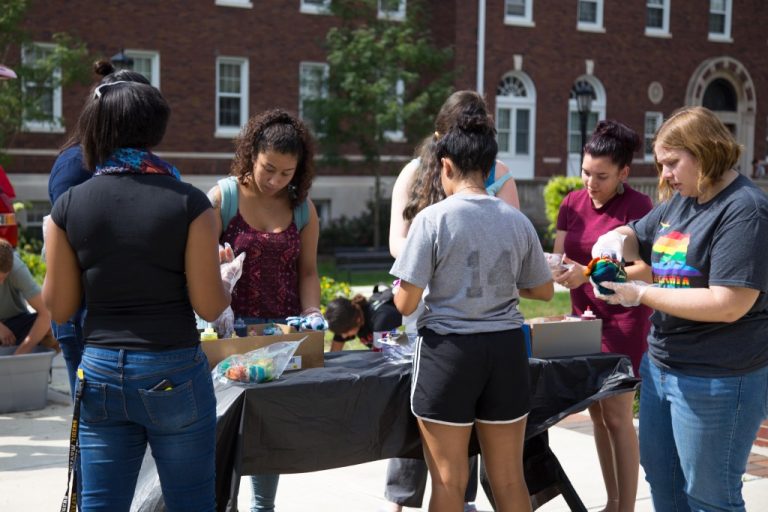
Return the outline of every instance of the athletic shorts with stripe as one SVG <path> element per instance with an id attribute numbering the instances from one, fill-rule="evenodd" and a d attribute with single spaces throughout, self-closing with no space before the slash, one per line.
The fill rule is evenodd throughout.
<path id="1" fill-rule="evenodd" d="M 489 423 L 512 423 L 525 417 L 530 409 L 528 360 L 522 329 L 465 335 L 454 334 L 440 335 L 428 329 L 421 328 L 413 360 L 413 372 L 411 390 L 411 410 L 415 416 L 424 420 L 459 426 L 472 425 L 475 421 Z"/>

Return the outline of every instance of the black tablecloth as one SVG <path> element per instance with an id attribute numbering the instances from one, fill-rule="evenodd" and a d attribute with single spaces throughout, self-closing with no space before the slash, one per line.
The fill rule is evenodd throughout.
<path id="1" fill-rule="evenodd" d="M 234 510 L 240 475 L 259 473 L 296 473 L 329 469 L 394 457 L 423 457 L 415 418 L 410 413 L 409 399 L 411 363 L 393 363 L 377 352 L 346 351 L 326 354 L 325 367 L 285 373 L 280 380 L 247 388 L 236 385 L 217 385 L 217 510 Z M 531 412 L 528 419 L 526 434 L 527 440 L 542 433 L 565 416 L 583 410 L 593 402 L 604 397 L 634 389 L 639 381 L 632 376 L 631 364 L 627 358 L 611 354 L 596 354 L 589 356 L 542 360 L 530 359 L 531 387 Z M 146 457 L 132 509 L 139 512 L 162 511 L 162 499 L 151 457 Z M 474 438 L 469 452 L 478 453 L 478 447 Z"/>

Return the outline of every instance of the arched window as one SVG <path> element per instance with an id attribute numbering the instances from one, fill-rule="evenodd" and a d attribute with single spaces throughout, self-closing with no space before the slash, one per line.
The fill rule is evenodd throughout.
<path id="1" fill-rule="evenodd" d="M 717 78 L 708 85 L 705 90 L 702 101 L 702 105 L 707 108 L 714 111 L 729 111 L 733 112 L 737 111 L 738 98 L 734 87 L 729 80 L 722 78 Z"/>
<path id="2" fill-rule="evenodd" d="M 601 82 L 595 77 L 591 75 L 584 75 L 576 79 L 572 85 L 569 95 L 568 134 L 568 176 L 576 176 L 580 175 L 581 159 L 581 144 L 580 115 L 578 111 L 575 92 L 578 87 L 585 87 L 592 90 L 592 102 L 587 118 L 586 134 L 587 138 L 591 135 L 598 121 L 605 118 L 606 104 L 606 94 Z"/>
<path id="3" fill-rule="evenodd" d="M 496 101 L 496 119 L 497 137 L 499 148 L 499 157 L 509 168 L 514 177 L 525 178 L 533 177 L 534 136 L 536 92 L 532 81 L 524 72 L 516 71 L 507 74 L 498 82 Z"/>

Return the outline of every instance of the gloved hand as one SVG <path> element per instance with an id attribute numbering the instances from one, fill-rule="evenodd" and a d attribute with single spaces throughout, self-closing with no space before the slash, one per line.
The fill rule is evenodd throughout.
<path id="1" fill-rule="evenodd" d="M 245 256 L 245 252 L 243 252 L 230 262 L 222 263 L 220 266 L 221 277 L 226 289 L 231 293 L 234 288 L 237 281 L 242 274 L 242 269 Z"/>
<path id="2" fill-rule="evenodd" d="M 623 247 L 626 236 L 614 231 L 609 231 L 599 237 L 593 246 L 591 252 L 592 258 L 599 258 L 605 256 L 615 260 L 620 261 L 623 259 Z"/>
<path id="3" fill-rule="evenodd" d="M 621 305 L 625 307 L 632 307 L 640 305 L 643 296 L 647 290 L 651 285 L 642 281 L 630 281 L 623 283 L 605 281 L 600 284 L 602 287 L 613 290 L 615 294 L 609 295 L 604 295 L 600 294 L 596 284 L 592 281 L 596 297 L 601 299 L 613 305 Z"/>
<path id="4" fill-rule="evenodd" d="M 234 332 L 234 313 L 230 305 L 228 306 L 217 319 L 213 322 L 213 326 L 220 338 L 231 338 Z"/>
<path id="5" fill-rule="evenodd" d="M 315 330 L 313 331 L 327 330 L 328 326 L 327 322 L 318 308 L 306 308 L 302 314 L 303 315 L 287 317 L 286 321 L 287 325 L 291 326 L 300 331 Z"/>
<path id="6" fill-rule="evenodd" d="M 223 246 L 219 244 L 219 253 L 220 263 L 231 262 L 234 258 L 234 252 L 230 244 L 227 241 Z"/>

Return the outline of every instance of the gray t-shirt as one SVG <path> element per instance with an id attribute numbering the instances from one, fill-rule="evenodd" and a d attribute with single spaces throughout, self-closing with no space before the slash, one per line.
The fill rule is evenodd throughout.
<path id="1" fill-rule="evenodd" d="M 401 279 L 426 290 L 424 298 L 425 310 L 418 322 L 418 328 L 426 327 L 440 334 L 471 334 L 502 331 L 521 327 L 524 320 L 517 307 L 519 300 L 519 289 L 536 287 L 551 280 L 551 275 L 545 260 L 536 231 L 530 222 L 522 213 L 493 196 L 457 194 L 426 208 L 413 219 L 402 253 L 389 272 Z"/>
<path id="2" fill-rule="evenodd" d="M 652 266 L 654 282 L 658 286 L 668 288 L 702 288 L 715 285 L 756 289 L 760 292 L 753 306 L 747 314 L 733 323 L 691 321 L 657 311 L 651 315 L 652 327 L 649 337 L 649 357 L 659 365 L 694 375 L 712 377 L 744 374 L 768 365 L 768 269 L 764 256 L 768 253 L 768 196 L 744 176 L 740 176 L 708 203 L 699 205 L 695 199 L 676 195 L 668 201 L 657 206 L 643 218 L 629 224 L 637 235 L 643 260 Z"/>
<path id="3" fill-rule="evenodd" d="M 6 279 L 0 285 L 0 321 L 6 320 L 20 314 L 28 312 L 26 300 L 30 299 L 41 293 L 41 289 L 34 279 L 25 263 L 20 258 L 15 252 L 14 255 L 14 260 L 12 268 Z"/>

